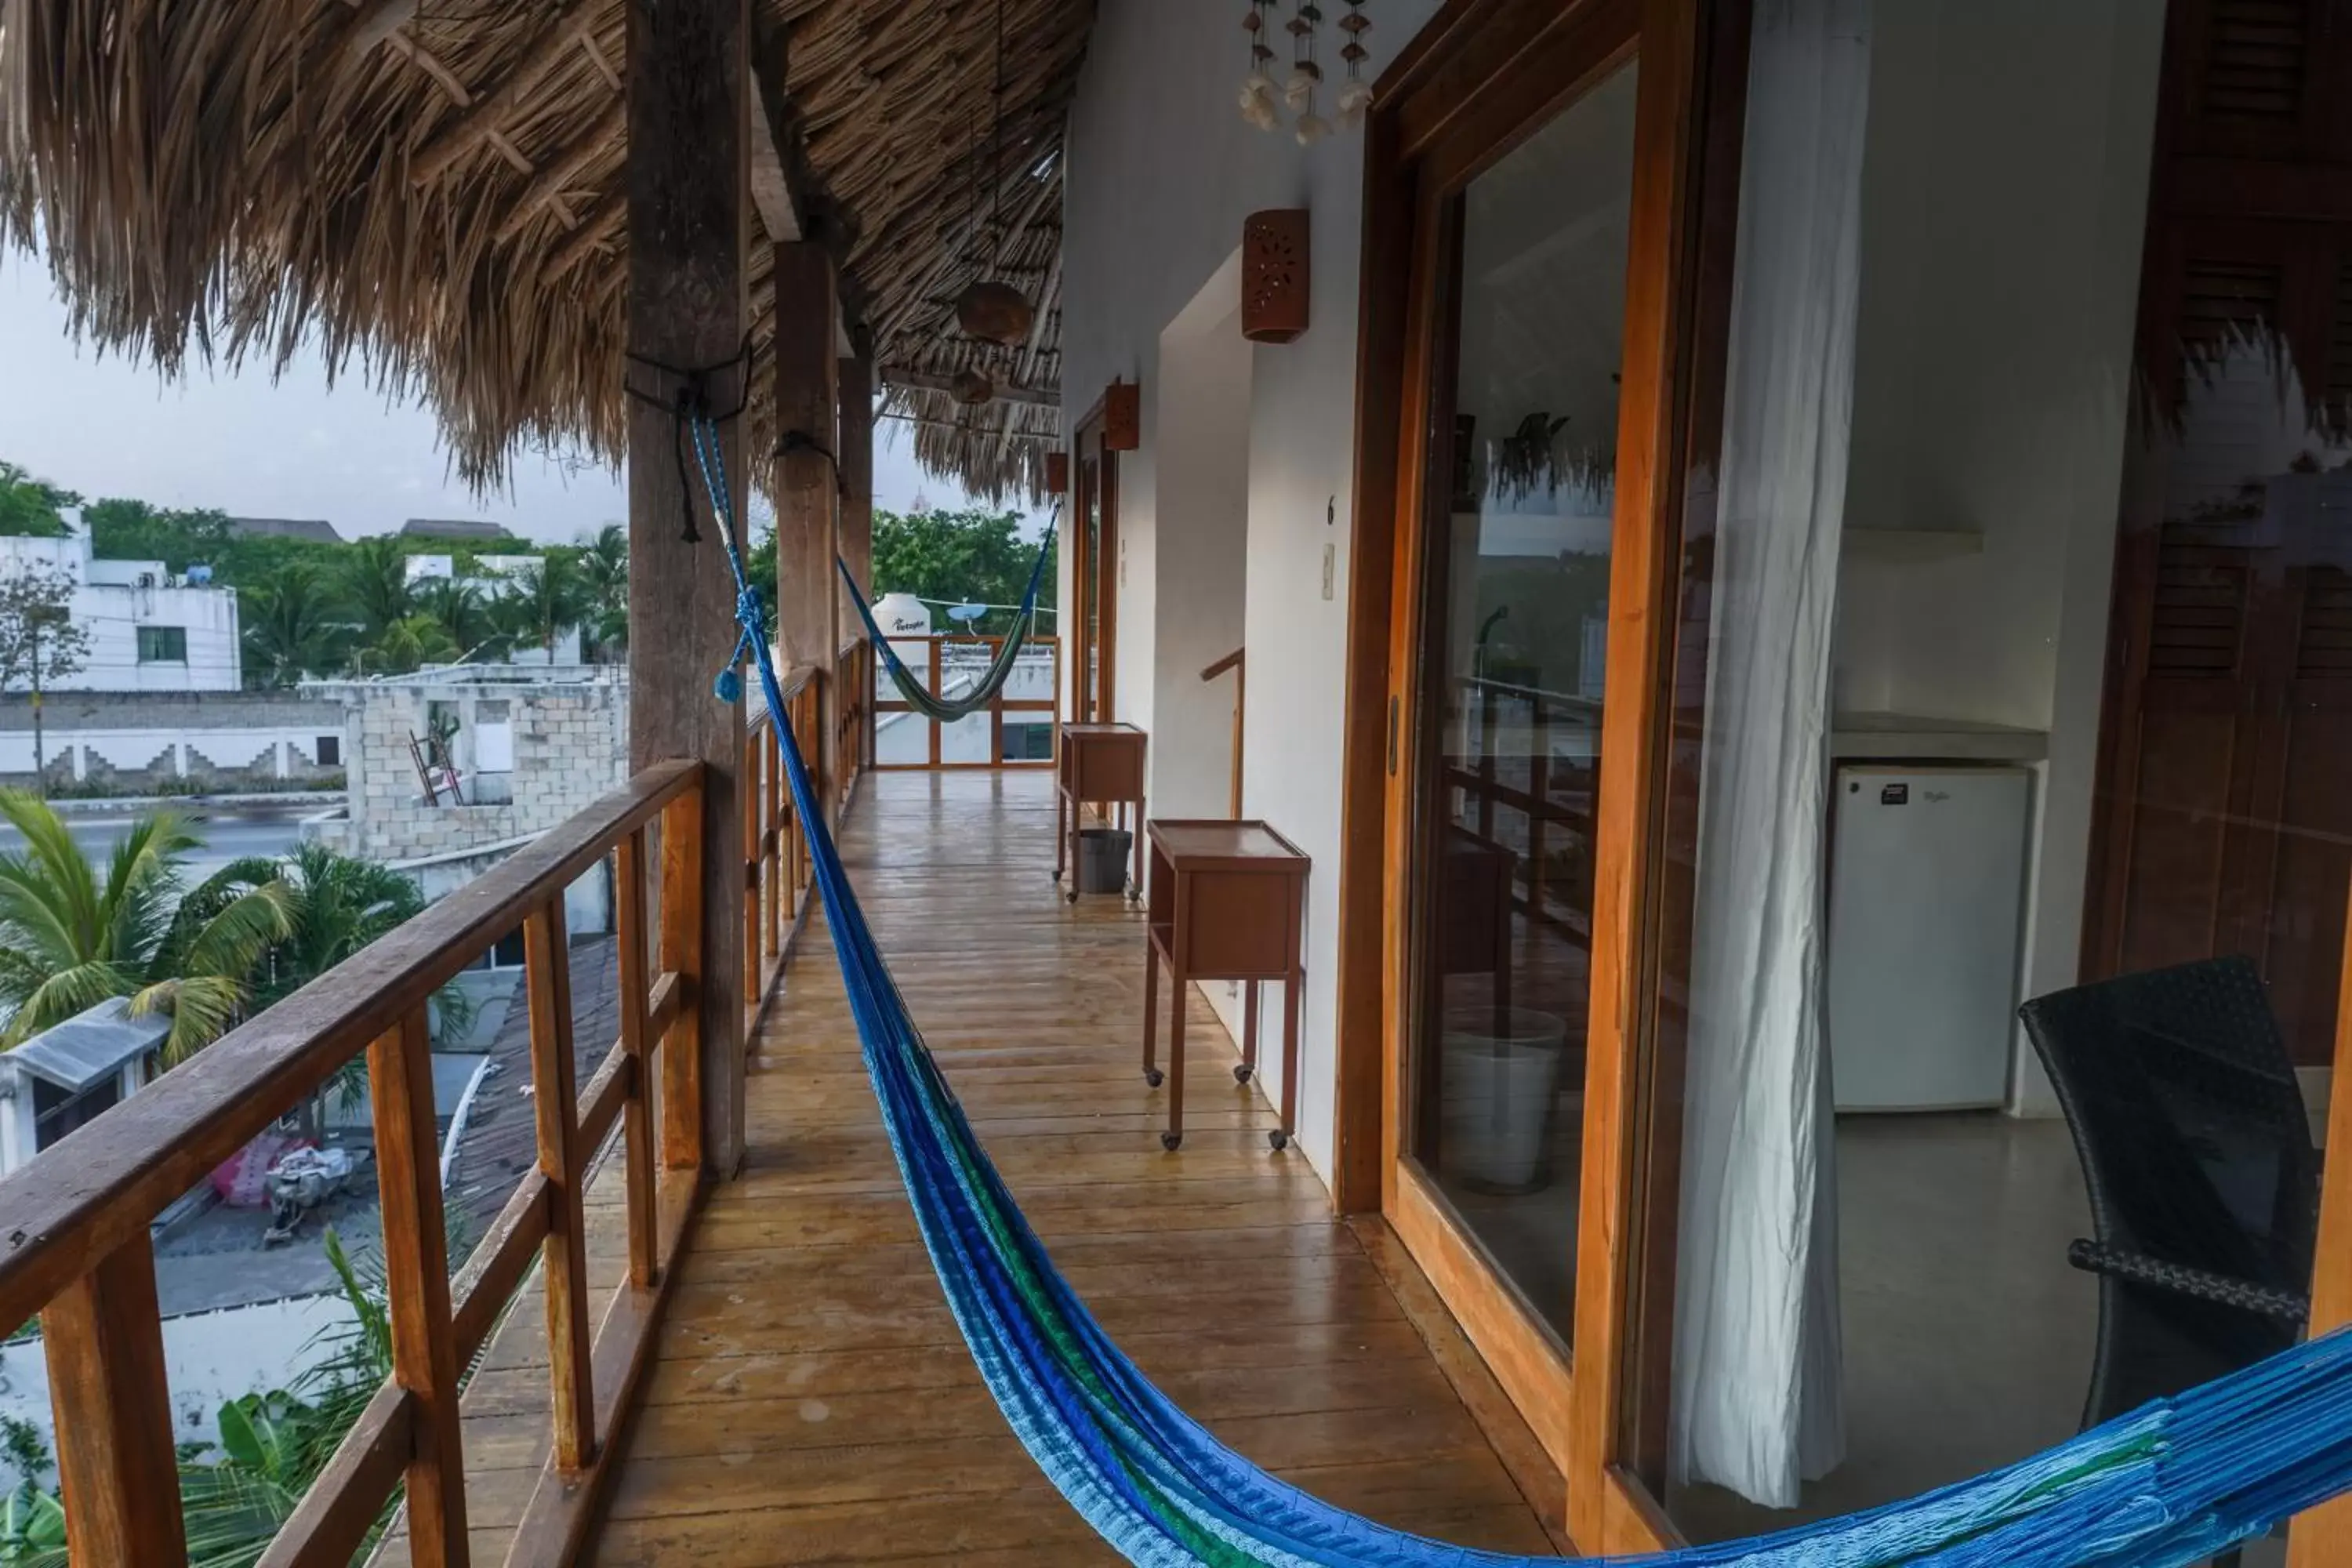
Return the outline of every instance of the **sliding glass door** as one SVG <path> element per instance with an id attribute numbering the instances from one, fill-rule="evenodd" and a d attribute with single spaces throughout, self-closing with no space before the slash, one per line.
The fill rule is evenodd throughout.
<path id="1" fill-rule="evenodd" d="M 1443 1197 L 1501 1280 L 1562 1346 L 1570 1337 L 1591 949 L 1594 832 L 1601 744 L 1637 66 L 1629 58 L 1607 72 L 1447 203 L 1444 247 L 1454 266 L 1445 373 L 1433 399 L 1432 475 L 1444 479 L 1423 552 L 1412 858 L 1418 874 L 1411 959 L 1419 980 L 1405 1048 L 1413 1100 L 1403 1154 Z"/>

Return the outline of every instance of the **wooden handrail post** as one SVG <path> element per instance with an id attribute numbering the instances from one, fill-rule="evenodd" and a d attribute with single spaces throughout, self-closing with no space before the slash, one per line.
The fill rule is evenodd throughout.
<path id="1" fill-rule="evenodd" d="M 1530 757 L 1528 793 L 1533 801 L 1528 811 L 1528 913 L 1531 921 L 1543 918 L 1546 890 L 1545 841 L 1550 816 L 1550 748 L 1549 707 L 1543 698 L 1531 698 L 1534 738 Z"/>
<path id="2" fill-rule="evenodd" d="M 761 811 L 765 796 L 761 778 L 762 743 L 756 724 L 745 730 L 741 748 L 741 770 L 739 788 L 743 847 L 744 900 L 740 936 L 744 996 L 747 1007 L 758 1005 L 761 976 L 761 942 L 762 925 L 762 899 Z"/>
<path id="3" fill-rule="evenodd" d="M 1479 781 L 1478 837 L 1488 844 L 1495 843 L 1495 805 L 1494 788 L 1497 779 L 1496 749 L 1497 723 L 1497 697 L 1491 683 L 1481 689 L 1480 752 L 1477 776 Z"/>
<path id="4" fill-rule="evenodd" d="M 367 1053 L 394 1380 L 410 1396 L 415 1409 L 405 1473 L 410 1559 L 415 1568 L 467 1568 L 469 1559 L 457 1359 L 451 1327 L 452 1310 L 427 1018 L 420 1009 L 371 1043 Z"/>
<path id="5" fill-rule="evenodd" d="M 704 1163 L 700 1047 L 702 950 L 702 806 L 698 792 L 683 796 L 665 809 L 663 823 L 660 946 L 662 970 L 678 975 L 680 1006 L 660 1047 L 662 1085 L 662 1165 L 670 1170 L 698 1170 Z"/>
<path id="6" fill-rule="evenodd" d="M 653 1087 L 647 1025 L 650 983 L 646 922 L 646 868 L 645 831 L 641 826 L 626 835 L 617 847 L 618 1003 L 622 1042 L 630 1060 L 631 1079 L 623 1114 L 629 1283 L 641 1289 L 651 1286 L 658 1271 L 655 1177 L 656 1152 L 650 1115 Z"/>
<path id="7" fill-rule="evenodd" d="M 118 1568 L 185 1568 L 174 1437 L 175 1429 L 165 1366 L 152 1243 L 143 1229 L 50 1300 L 41 1316 L 56 1432 L 56 1453 L 71 1562 Z"/>
<path id="8" fill-rule="evenodd" d="M 779 731 L 773 722 L 766 727 L 762 741 L 767 831 L 763 846 L 763 858 L 768 896 L 765 906 L 765 952 L 772 960 L 781 954 L 782 921 L 793 893 L 784 879 L 783 842 L 785 825 L 782 794 L 782 763 Z"/>
<path id="9" fill-rule="evenodd" d="M 591 1360 L 592 1331 L 585 1266 L 584 1196 L 586 1152 L 579 1146 L 577 1093 L 567 941 L 561 890 L 530 913 L 525 923 L 532 1083 L 539 1167 L 550 1184 L 549 1229 L 541 1246 L 553 1415 L 555 1463 L 562 1471 L 575 1472 L 594 1457 L 596 1436 Z"/>

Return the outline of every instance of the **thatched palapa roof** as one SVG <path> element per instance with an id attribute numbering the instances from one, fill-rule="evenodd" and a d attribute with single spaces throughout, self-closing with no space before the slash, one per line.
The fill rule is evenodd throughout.
<path id="1" fill-rule="evenodd" d="M 280 365 L 314 340 L 337 371 L 358 364 L 380 384 L 430 398 L 465 474 L 490 482 L 517 448 L 581 440 L 608 458 L 623 449 L 623 0 L 0 0 L 0 222 L 16 244 L 44 247 L 80 332 L 176 373 L 192 358 Z M 894 416 L 914 420 L 921 462 L 991 497 L 1037 489 L 1058 404 L 1060 196 L 1065 113 L 1092 17 L 1087 0 L 753 0 L 755 76 L 784 132 L 775 154 L 805 221 L 840 249 L 845 311 L 867 331 Z M 1009 350 L 963 338 L 953 320 L 957 291 L 985 275 L 1013 282 L 1040 306 L 1031 340 Z M 754 355 L 769 340 L 768 247 L 752 246 Z M 984 368 L 1003 395 L 966 409 L 945 389 L 965 366 Z M 749 436 L 758 452 L 772 439 L 766 387 L 756 378 Z"/>

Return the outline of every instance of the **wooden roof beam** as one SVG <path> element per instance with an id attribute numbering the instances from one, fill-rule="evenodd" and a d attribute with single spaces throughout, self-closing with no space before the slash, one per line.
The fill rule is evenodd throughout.
<path id="1" fill-rule="evenodd" d="M 887 386 L 911 390 L 953 394 L 953 382 L 950 376 L 906 367 L 886 366 L 877 371 L 877 379 Z M 1058 392 L 1011 385 L 998 385 L 990 402 L 1034 406 L 1058 408 L 1061 401 Z"/>
<path id="2" fill-rule="evenodd" d="M 588 169 L 611 150 L 625 132 L 625 101 L 617 95 L 595 121 L 564 153 L 534 175 L 530 184 L 496 233 L 500 244 L 512 239 L 542 208 L 576 184 Z"/>
<path id="3" fill-rule="evenodd" d="M 805 237 L 797 203 L 787 169 L 782 112 L 784 99 L 780 86 L 781 73 L 757 68 L 751 72 L 749 157 L 751 199 L 770 242 L 778 244 L 796 242 Z"/>
<path id="4" fill-rule="evenodd" d="M 352 13 L 334 44 L 333 57 L 337 65 L 362 58 L 414 17 L 418 0 L 343 0 Z"/>
<path id="5" fill-rule="evenodd" d="M 498 132 L 500 122 L 574 44 L 594 0 L 565 0 L 531 38 L 514 68 L 495 86 L 475 99 L 456 121 L 411 155 L 409 173 L 418 185 L 429 184 Z"/>

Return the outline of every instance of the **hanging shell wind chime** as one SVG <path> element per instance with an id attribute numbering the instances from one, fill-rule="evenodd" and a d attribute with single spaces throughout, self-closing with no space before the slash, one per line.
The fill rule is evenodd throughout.
<path id="1" fill-rule="evenodd" d="M 1293 13 L 1283 27 L 1292 36 L 1292 67 L 1278 84 L 1271 73 L 1279 57 L 1269 37 L 1277 0 L 1252 0 L 1242 23 L 1248 38 L 1248 70 L 1240 87 L 1239 108 L 1244 121 L 1268 132 L 1283 125 L 1282 106 L 1295 116 L 1294 132 L 1300 144 L 1311 146 L 1329 134 L 1336 124 L 1318 111 L 1318 94 L 1327 79 L 1316 52 L 1325 13 L 1316 0 L 1293 0 Z M 1352 130 L 1360 126 L 1373 99 L 1372 87 L 1362 76 L 1369 52 L 1362 39 L 1372 25 L 1364 9 L 1367 0 L 1342 0 L 1347 9 L 1337 24 L 1346 39 L 1339 53 L 1347 73 L 1334 102 L 1337 127 Z"/>
<path id="2" fill-rule="evenodd" d="M 1351 131 L 1361 126 L 1373 97 L 1371 86 L 1362 79 L 1362 66 L 1369 53 L 1362 39 L 1372 25 L 1363 9 L 1364 0 L 1347 0 L 1348 10 L 1338 24 L 1348 38 L 1339 54 L 1347 68 L 1347 78 L 1338 95 L 1336 104 L 1339 125 Z"/>
<path id="3" fill-rule="evenodd" d="M 1240 107 L 1244 120 L 1259 130 L 1271 132 L 1281 122 L 1275 103 L 1276 85 L 1267 70 L 1276 59 L 1276 52 L 1267 41 L 1267 24 L 1273 0 L 1253 0 L 1243 23 L 1249 43 L 1249 69 L 1241 86 Z"/>
<path id="4" fill-rule="evenodd" d="M 1323 14 L 1312 0 L 1297 0 L 1293 16 L 1286 26 L 1294 39 L 1293 68 L 1285 84 L 1285 99 L 1297 117 L 1294 132 L 1300 144 L 1310 146 L 1327 136 L 1332 127 L 1316 110 L 1316 94 L 1323 75 L 1315 57 L 1315 43 Z"/>

